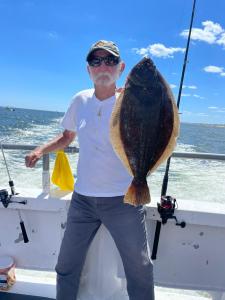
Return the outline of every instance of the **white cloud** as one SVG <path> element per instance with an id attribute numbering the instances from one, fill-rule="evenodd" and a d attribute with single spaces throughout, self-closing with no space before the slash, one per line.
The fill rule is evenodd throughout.
<path id="1" fill-rule="evenodd" d="M 179 48 L 169 47 L 169 48 L 163 45 L 163 44 L 158 43 L 156 44 L 152 44 L 145 48 L 133 48 L 132 50 L 137 54 L 144 56 L 151 54 L 152 56 L 166 58 L 171 58 L 175 57 L 172 55 L 177 52 L 182 52 L 182 54 L 185 50 L 185 48 Z"/>
<path id="2" fill-rule="evenodd" d="M 223 107 L 220 108 L 215 106 L 211 106 L 207 108 L 214 110 L 213 111 L 213 112 L 224 113 L 225 113 L 225 108 Z"/>
<path id="3" fill-rule="evenodd" d="M 197 89 L 197 87 L 193 85 L 187 87 L 190 89 Z"/>
<path id="4" fill-rule="evenodd" d="M 212 21 L 208 20 L 203 22 L 202 23 L 203 28 L 193 28 L 191 34 L 191 39 L 193 40 L 202 41 L 211 44 L 216 44 L 221 45 L 225 47 L 225 31 L 221 26 L 219 23 L 215 23 Z M 185 29 L 179 34 L 182 36 L 186 38 L 188 37 L 189 29 Z"/>
<path id="5" fill-rule="evenodd" d="M 216 38 L 215 38 L 214 34 L 209 32 L 205 32 L 204 30 L 196 28 L 193 28 L 192 31 L 191 35 L 191 39 L 194 40 L 204 41 L 210 44 L 216 43 L 215 42 Z M 189 30 L 185 29 L 180 35 L 184 37 L 188 37 Z"/>
<path id="6" fill-rule="evenodd" d="M 181 96 L 184 97 L 194 97 L 200 99 L 204 99 L 206 98 L 196 94 L 194 94 L 182 93 Z"/>
<path id="7" fill-rule="evenodd" d="M 224 77 L 225 75 L 224 69 L 223 67 L 213 66 L 207 66 L 202 69 L 206 72 L 213 73 L 217 73 Z"/>
<path id="8" fill-rule="evenodd" d="M 132 52 L 133 51 L 137 54 L 141 55 L 142 56 L 147 56 L 148 52 L 148 47 L 146 48 L 132 48 Z"/>
<path id="9" fill-rule="evenodd" d="M 222 27 L 221 28 L 220 24 L 212 22 L 213 21 L 206 21 L 202 22 L 202 25 L 205 27 L 204 30 L 209 32 L 213 32 L 215 34 L 219 34 L 223 32 L 224 31 Z"/>
<path id="10" fill-rule="evenodd" d="M 170 84 L 170 86 L 172 89 L 178 87 L 174 84 Z"/>
<path id="11" fill-rule="evenodd" d="M 222 33 L 220 37 L 217 41 L 217 44 L 221 45 L 225 47 L 225 33 Z"/>
<path id="12" fill-rule="evenodd" d="M 196 89 L 197 89 L 197 87 L 193 85 L 188 86 L 184 85 L 183 84 L 183 88 Z"/>
<path id="13" fill-rule="evenodd" d="M 188 116 L 192 116 L 207 117 L 208 115 L 207 114 L 202 112 L 196 113 L 188 111 L 183 111 L 183 114 Z"/>
<path id="14" fill-rule="evenodd" d="M 192 115 L 193 113 L 189 111 L 185 111 L 185 109 L 182 113 L 182 114 L 187 115 Z"/>
<path id="15" fill-rule="evenodd" d="M 207 66 L 202 69 L 206 72 L 215 73 L 222 73 L 224 68 L 223 67 L 211 66 Z"/>
<path id="16" fill-rule="evenodd" d="M 184 97 L 190 97 L 191 95 L 192 94 L 188 94 L 182 93 L 181 96 Z"/>
<path id="17" fill-rule="evenodd" d="M 58 34 L 54 31 L 50 32 L 48 32 L 46 33 L 47 37 L 48 38 L 52 40 L 57 40 L 59 38 Z"/>
<path id="18" fill-rule="evenodd" d="M 196 115 L 204 117 L 208 117 L 208 114 L 200 112 L 201 113 L 197 113 Z"/>
<path id="19" fill-rule="evenodd" d="M 205 98 L 199 95 L 195 94 L 194 93 L 193 97 L 201 99 L 205 99 Z"/>

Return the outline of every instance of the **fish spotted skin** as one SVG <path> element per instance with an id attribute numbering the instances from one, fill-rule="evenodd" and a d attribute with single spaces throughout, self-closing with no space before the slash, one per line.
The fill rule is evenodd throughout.
<path id="1" fill-rule="evenodd" d="M 117 99 L 111 118 L 111 141 L 115 151 L 134 178 L 124 198 L 124 202 L 134 205 L 138 205 L 145 204 L 150 202 L 150 196 L 146 178 L 155 169 L 166 159 L 170 156 L 176 144 L 176 139 L 179 133 L 179 122 L 178 111 L 176 107 L 171 89 L 155 66 L 151 59 L 145 57 L 132 69 L 127 79 L 124 90 Z"/>

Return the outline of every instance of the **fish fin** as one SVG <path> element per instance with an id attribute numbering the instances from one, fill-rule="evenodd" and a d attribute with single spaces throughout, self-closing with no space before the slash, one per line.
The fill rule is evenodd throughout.
<path id="1" fill-rule="evenodd" d="M 130 204 L 134 206 L 144 205 L 145 204 L 150 203 L 151 199 L 148 184 L 147 186 L 147 181 L 143 182 L 136 182 L 138 181 L 134 178 L 126 193 L 124 197 L 124 203 L 126 203 Z"/>

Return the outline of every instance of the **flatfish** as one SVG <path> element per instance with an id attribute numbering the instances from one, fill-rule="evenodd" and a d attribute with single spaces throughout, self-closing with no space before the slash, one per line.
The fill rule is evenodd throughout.
<path id="1" fill-rule="evenodd" d="M 110 138 L 114 150 L 130 173 L 133 177 L 131 184 L 128 188 L 124 198 L 124 202 L 136 206 L 146 204 L 151 201 L 149 189 L 146 177 L 151 173 L 164 161 L 171 155 L 174 149 L 179 132 L 179 116 L 178 111 L 171 89 L 150 58 L 143 58 L 139 63 L 135 65 L 129 74 L 126 81 L 124 90 L 121 92 L 116 100 L 112 113 L 110 123 Z"/>

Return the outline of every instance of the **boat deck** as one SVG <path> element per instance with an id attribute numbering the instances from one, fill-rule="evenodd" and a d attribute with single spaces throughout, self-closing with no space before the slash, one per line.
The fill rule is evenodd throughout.
<path id="1" fill-rule="evenodd" d="M 0 293 L 0 300 L 49 300 L 49 298 L 40 297 L 36 296 L 24 295 L 4 293 Z"/>
<path id="2" fill-rule="evenodd" d="M 46 300 L 55 299 L 56 283 L 56 276 L 55 272 L 38 271 L 21 269 L 16 269 L 16 276 L 17 280 L 15 284 L 11 287 L 10 292 L 0 292 L 0 300 Z M 211 300 L 212 296 L 207 292 L 190 290 L 184 289 L 177 289 L 159 286 L 155 285 L 155 300 L 181 300 Z M 93 299 L 103 300 L 97 297 Z M 129 300 L 128 295 L 127 296 L 127 300 Z"/>
<path id="3" fill-rule="evenodd" d="M 182 297 L 182 300 L 210 300 L 213 298 L 208 295 L 207 294 L 203 295 L 198 294 L 198 292 L 188 291 L 178 290 L 176 291 L 173 289 L 164 288 L 160 287 L 156 287 L 155 290 L 155 300 L 166 300 L 164 299 L 171 300 L 180 300 Z M 0 300 L 50 300 L 50 298 L 27 295 L 25 295 L 4 293 L 0 293 Z"/>

